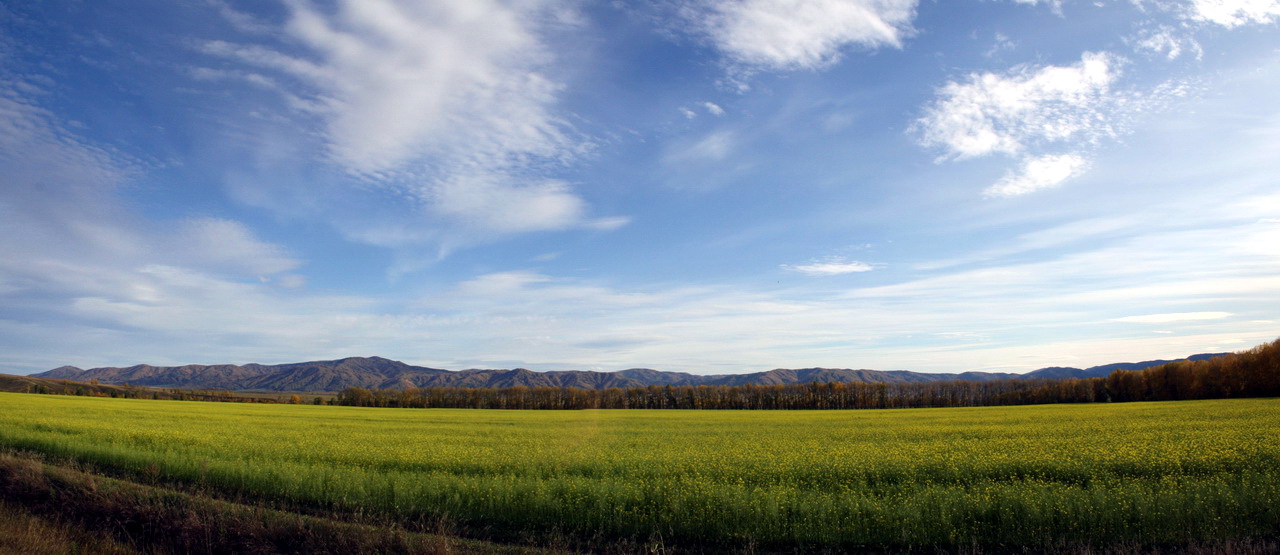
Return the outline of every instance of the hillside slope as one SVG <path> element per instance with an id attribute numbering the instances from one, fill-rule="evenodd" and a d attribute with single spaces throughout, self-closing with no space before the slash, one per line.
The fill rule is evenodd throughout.
<path id="1" fill-rule="evenodd" d="M 195 389 L 337 392 L 349 387 L 373 389 L 401 389 L 435 387 L 502 388 L 517 387 L 571 387 L 598 389 L 656 386 L 725 385 L 779 385 L 813 383 L 918 383 L 957 380 L 974 381 L 1027 378 L 1076 378 L 1105 376 L 1117 369 L 1131 370 L 1145 368 L 1171 362 L 1162 360 L 1133 363 L 1117 363 L 1084 369 L 1057 367 L 1045 368 L 1025 374 L 974 372 L 954 374 L 822 368 L 782 369 L 742 374 L 702 375 L 646 369 L 629 369 L 616 372 L 574 371 L 537 372 L 526 369 L 472 369 L 456 371 L 417 366 L 374 356 L 273 365 L 187 365 L 171 367 L 144 365 L 82 369 L 65 365 L 32 377 L 155 387 Z M 1192 355 L 1191 360 L 1210 358 L 1221 354 Z"/>

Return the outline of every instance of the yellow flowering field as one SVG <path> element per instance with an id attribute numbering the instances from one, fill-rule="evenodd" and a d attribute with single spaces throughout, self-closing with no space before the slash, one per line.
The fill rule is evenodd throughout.
<path id="1" fill-rule="evenodd" d="M 723 548 L 893 548 L 990 545 L 1056 546 L 1137 542 L 1151 546 L 1278 535 L 1280 521 L 1280 399 L 1260 399 L 1008 407 L 834 411 L 670 411 L 648 410 L 520 411 L 460 409 L 401 409 L 188 402 L 0 394 L 0 445 L 84 463 L 103 473 L 184 486 L 296 510 L 371 514 L 403 524 L 449 518 L 463 534 L 476 529 L 492 537 L 535 539 L 548 532 L 595 541 L 660 537 L 673 544 Z"/>

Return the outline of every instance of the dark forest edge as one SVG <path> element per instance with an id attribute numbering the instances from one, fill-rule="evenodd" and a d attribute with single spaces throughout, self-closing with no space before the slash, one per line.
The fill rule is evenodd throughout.
<path id="1" fill-rule="evenodd" d="M 1118 370 L 1103 378 L 928 382 L 924 383 L 817 383 L 784 385 L 702 386 L 656 386 L 594 390 L 576 388 L 518 387 L 497 389 L 443 387 L 394 390 L 351 387 L 339 392 L 333 403 L 348 406 L 416 408 L 542 409 L 867 409 L 988 406 L 1239 398 L 1280 396 L 1280 339 L 1248 350 L 1205 360 L 1182 360 L 1140 370 Z"/>
<path id="2" fill-rule="evenodd" d="M 207 389 L 190 389 L 147 387 L 128 384 L 112 384 L 0 374 L 0 391 L 5 392 L 138 399 L 222 402 L 262 403 L 271 404 L 294 403 L 332 404 L 333 393 L 282 392 L 254 392 Z"/>

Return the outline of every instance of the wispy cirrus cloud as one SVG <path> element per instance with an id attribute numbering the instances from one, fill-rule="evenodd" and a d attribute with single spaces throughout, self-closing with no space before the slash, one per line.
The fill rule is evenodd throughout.
<path id="1" fill-rule="evenodd" d="M 738 134 L 732 131 L 723 130 L 713 132 L 690 142 L 678 142 L 671 145 L 665 157 L 665 161 L 669 163 L 712 162 L 720 162 L 730 155 L 740 140 Z"/>
<path id="2" fill-rule="evenodd" d="M 307 50 L 304 54 L 293 55 L 268 46 L 211 41 L 202 46 L 207 53 L 287 74 L 305 87 L 301 96 L 310 101 L 309 108 L 322 118 L 330 158 L 350 171 L 365 174 L 397 170 L 428 155 L 437 163 L 510 163 L 529 156 L 553 157 L 572 147 L 565 134 L 566 126 L 551 113 L 557 87 L 543 72 L 550 55 L 538 35 L 538 23 L 548 24 L 549 6 L 535 2 L 516 7 L 497 2 L 473 2 L 465 6 L 448 2 L 398 2 L 391 0 L 340 2 L 333 14 L 305 2 L 292 3 L 290 17 L 280 30 Z"/>
<path id="3" fill-rule="evenodd" d="M 1112 319 L 1117 322 L 1162 324 L 1167 323 L 1212 320 L 1216 320 L 1230 317 L 1234 315 L 1230 312 L 1212 311 L 1210 312 L 1189 312 L 1154 314 L 1123 317 Z"/>
<path id="4" fill-rule="evenodd" d="M 96 352 L 122 363 L 129 349 L 137 353 L 160 352 L 175 344 L 210 343 L 206 354 L 227 346 L 218 340 L 242 334 L 234 322 L 254 313 L 254 320 L 275 318 L 265 314 L 281 302 L 271 298 L 278 287 L 296 289 L 305 279 L 294 273 L 303 263 L 284 248 L 261 239 L 240 221 L 216 217 L 186 217 L 163 220 L 138 215 L 121 197 L 121 191 L 148 169 L 145 164 L 79 136 L 75 127 L 38 104 L 40 86 L 6 79 L 0 87 L 0 173 L 5 176 L 0 192 L 0 349 L 63 354 L 77 361 Z M 8 364 L 23 364 L 19 359 L 9 359 Z M 197 342 L 189 333 L 206 337 Z"/>
<path id="5" fill-rule="evenodd" d="M 292 256 L 280 246 L 260 240 L 244 223 L 221 218 L 199 217 L 185 219 L 175 223 L 173 231 L 157 238 L 160 250 L 175 254 L 174 260 L 189 266 L 206 268 L 233 275 L 266 277 L 291 271 L 301 266 L 301 261 Z"/>
<path id="6" fill-rule="evenodd" d="M 1165 56 L 1169 60 L 1176 59 L 1188 53 L 1198 60 L 1204 56 L 1203 48 L 1196 39 L 1184 30 L 1165 25 L 1159 25 L 1139 32 L 1136 36 L 1128 40 L 1137 50 Z"/>
<path id="7" fill-rule="evenodd" d="M 254 278 L 284 274 L 299 267 L 301 262 L 279 246 L 260 240 L 245 224 L 225 218 L 207 217 L 180 218 L 161 222 L 136 216 L 119 199 L 119 189 L 145 170 L 142 164 L 124 155 L 82 139 L 69 126 L 14 87 L 0 88 L 0 166 L 6 178 L 0 193 L 0 273 L 35 288 L 58 287 L 63 277 L 78 283 L 91 283 L 90 276 L 100 273 L 105 284 L 109 276 L 153 264 L 181 266 L 232 278 Z"/>
<path id="8" fill-rule="evenodd" d="M 515 3 L 490 0 L 462 3 L 444 1 L 344 0 L 331 9 L 307 2 L 289 2 L 289 17 L 279 29 L 289 46 L 210 41 L 200 45 L 205 54 L 253 69 L 243 73 L 295 85 L 282 96 L 295 112 L 318 120 L 326 159 L 363 182 L 393 189 L 417 201 L 423 210 L 420 222 L 401 222 L 400 227 L 419 227 L 423 230 L 363 229 L 350 234 L 356 238 L 397 236 L 404 243 L 448 242 L 455 245 L 504 235 L 596 225 L 588 216 L 588 206 L 569 184 L 550 177 L 550 170 L 576 159 L 592 147 L 556 110 L 562 86 L 554 80 L 555 58 L 544 37 L 573 25 L 573 18 L 561 4 L 540 1 Z"/>

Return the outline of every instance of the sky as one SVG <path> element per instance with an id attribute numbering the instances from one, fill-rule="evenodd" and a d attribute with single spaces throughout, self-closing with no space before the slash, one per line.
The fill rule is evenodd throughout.
<path id="1" fill-rule="evenodd" d="M 710 375 L 808 367 L 1014 372 L 1243 350 L 1280 335 L 1280 0 L 644 0 L 310 0 L 0 1 L 0 372 L 25 374 L 57 367 L 295 362 L 375 355 L 430 367 L 608 371 L 639 367 Z"/>

